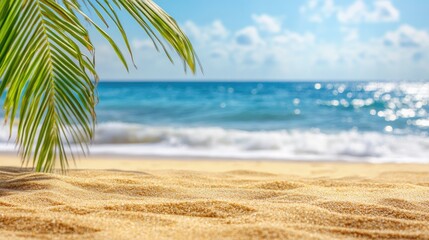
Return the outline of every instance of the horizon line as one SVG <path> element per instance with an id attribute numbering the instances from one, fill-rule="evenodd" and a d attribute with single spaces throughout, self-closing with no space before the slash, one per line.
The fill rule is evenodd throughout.
<path id="1" fill-rule="evenodd" d="M 330 79 L 332 80 L 326 79 L 264 79 L 266 80 L 258 79 L 100 79 L 99 82 L 193 82 L 197 83 L 212 82 L 256 82 L 260 83 L 265 82 L 289 82 L 293 83 L 300 82 L 306 82 L 310 83 L 319 82 L 429 82 L 429 79 L 412 80 L 398 79 L 393 80 L 391 79 L 357 79 L 353 80 L 349 79 Z"/>

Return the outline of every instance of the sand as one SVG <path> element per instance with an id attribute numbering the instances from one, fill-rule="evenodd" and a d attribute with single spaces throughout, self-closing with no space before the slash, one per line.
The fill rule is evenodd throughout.
<path id="1" fill-rule="evenodd" d="M 22 239 L 26 238 L 45 239 L 355 239 L 429 239 L 429 165 L 382 165 L 327 163 L 289 163 L 246 161 L 211 161 L 112 159 L 86 159 L 78 162 L 79 170 L 70 170 L 67 175 L 37 174 L 19 167 L 19 162 L 16 158 L 5 156 L 0 158 L 0 166 L 0 239 Z"/>

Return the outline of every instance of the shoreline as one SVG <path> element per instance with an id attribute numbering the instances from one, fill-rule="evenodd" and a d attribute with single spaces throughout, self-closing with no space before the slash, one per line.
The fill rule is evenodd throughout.
<path id="1" fill-rule="evenodd" d="M 364 157 L 360 158 L 358 157 L 337 159 L 333 160 L 327 160 L 327 157 L 319 159 L 297 158 L 286 159 L 268 158 L 261 158 L 257 157 L 253 158 L 237 157 L 222 157 L 200 156 L 168 156 L 154 155 L 114 154 L 90 154 L 89 156 L 77 155 L 75 157 L 77 161 L 93 160 L 97 159 L 102 160 L 115 160 L 138 161 L 182 161 L 209 162 L 213 161 L 218 162 L 251 162 L 286 163 L 306 163 L 343 164 L 362 164 L 379 165 L 377 164 L 386 165 L 429 165 L 429 161 L 426 163 L 415 161 L 387 161 L 379 162 L 375 159 L 369 159 Z M 12 158 L 21 159 L 17 153 L 7 152 L 0 152 L 0 160 L 3 158 Z"/>
<path id="2" fill-rule="evenodd" d="M 240 170 L 246 170 L 258 172 L 273 172 L 277 174 L 296 174 L 308 177 L 316 177 L 314 176 L 308 176 L 310 170 L 320 168 L 334 168 L 343 170 L 345 175 L 350 174 L 365 177 L 372 173 L 372 176 L 380 171 L 384 171 L 401 169 L 404 171 L 429 172 L 429 164 L 417 163 L 381 163 L 359 162 L 335 161 L 318 161 L 298 160 L 292 161 L 274 160 L 240 159 L 206 158 L 157 157 L 121 156 L 117 155 L 109 156 L 97 155 L 93 156 L 76 158 L 76 162 L 70 161 L 70 171 L 77 170 L 121 170 L 128 171 L 175 170 L 213 172 L 218 172 Z M 0 167 L 14 167 L 21 168 L 21 161 L 19 157 L 14 154 L 0 154 Z M 330 176 L 326 175 L 325 177 L 335 177 L 335 175 Z M 31 169 L 24 166 L 23 169 Z M 362 168 L 366 171 L 362 173 Z"/>

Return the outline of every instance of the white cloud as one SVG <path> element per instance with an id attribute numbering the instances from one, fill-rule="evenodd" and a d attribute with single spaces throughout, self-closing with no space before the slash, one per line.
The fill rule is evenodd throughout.
<path id="1" fill-rule="evenodd" d="M 308 16 L 309 21 L 316 22 L 321 22 L 325 19 L 335 16 L 339 22 L 347 24 L 352 23 L 360 23 L 364 22 L 368 23 L 389 22 L 397 22 L 400 18 L 400 13 L 390 0 L 373 0 L 370 7 L 364 0 L 356 0 L 350 5 L 345 7 L 338 5 L 332 0 L 309 0 L 306 4 L 301 7 L 301 14 Z"/>
<path id="2" fill-rule="evenodd" d="M 411 47 L 417 48 L 418 47 L 429 47 L 429 35 L 427 31 L 421 30 L 416 29 L 409 25 L 401 25 L 397 30 L 386 33 L 383 39 L 383 43 L 387 46 L 404 47 L 408 48 Z"/>
<path id="3" fill-rule="evenodd" d="M 350 22 L 359 22 L 367 18 L 368 12 L 367 6 L 366 6 L 365 2 L 361 0 L 358 0 L 345 9 L 338 12 L 338 20 L 345 23 Z"/>
<path id="4" fill-rule="evenodd" d="M 228 31 L 220 20 L 215 20 L 213 23 L 208 26 L 202 27 L 197 26 L 194 22 L 190 21 L 188 21 L 185 23 L 183 28 L 186 33 L 191 37 L 200 41 L 210 41 L 215 40 L 217 41 L 222 40 L 228 37 L 229 33 Z"/>
<path id="5" fill-rule="evenodd" d="M 356 28 L 343 27 L 340 29 L 343 34 L 344 34 L 344 41 L 346 42 L 350 42 L 357 41 L 359 38 L 359 30 Z"/>
<path id="6" fill-rule="evenodd" d="M 370 15 L 369 20 L 369 21 L 380 22 L 394 22 L 399 21 L 400 17 L 400 12 L 393 4 L 390 0 L 379 0 L 374 3 L 375 4 L 375 8 L 374 12 Z"/>
<path id="7" fill-rule="evenodd" d="M 301 6 L 300 10 L 301 14 L 308 15 L 311 22 L 321 22 L 326 18 L 330 17 L 338 11 L 337 7 L 334 2 L 334 0 L 309 0 L 307 3 L 302 6 Z"/>
<path id="8" fill-rule="evenodd" d="M 310 33 L 300 34 L 295 32 L 289 31 L 285 31 L 285 32 L 276 36 L 272 38 L 274 43 L 282 45 L 290 44 L 301 45 L 306 45 L 313 44 L 315 41 L 315 37 L 314 35 Z"/>
<path id="9" fill-rule="evenodd" d="M 349 23 L 372 22 L 394 22 L 399 20 L 400 16 L 399 10 L 394 7 L 390 0 L 377 0 L 373 2 L 374 5 L 372 9 L 369 9 L 366 3 L 362 0 L 356 0 L 353 4 L 348 7 L 344 9 L 339 9 L 337 16 L 339 21 L 343 23 Z"/>
<path id="10" fill-rule="evenodd" d="M 241 46 L 245 46 L 252 47 L 256 45 L 264 43 L 260 36 L 257 28 L 253 26 L 248 26 L 250 27 L 247 27 L 238 31 L 235 35 L 235 40 L 237 44 Z"/>
<path id="11" fill-rule="evenodd" d="M 252 18 L 257 25 L 260 30 L 265 31 L 272 33 L 277 33 L 281 31 L 282 24 L 280 20 L 266 14 L 263 14 L 259 15 L 252 15 Z"/>
<path id="12" fill-rule="evenodd" d="M 402 25 L 395 30 L 388 32 L 370 40 L 360 40 L 358 28 L 349 26 L 344 26 L 340 29 L 343 34 L 344 42 L 328 42 L 320 40 L 311 32 L 299 32 L 288 29 L 283 29 L 278 32 L 266 32 L 261 35 L 261 30 L 257 23 L 234 31 L 225 27 L 219 20 L 204 26 L 188 21 L 185 27 L 203 64 L 205 72 L 204 76 L 198 74 L 197 79 L 205 78 L 212 79 L 321 79 L 380 79 L 421 78 L 429 75 L 429 70 L 426 63 L 429 57 L 429 32 L 406 25 Z M 101 62 L 102 77 L 111 79 L 128 77 L 129 79 L 182 78 L 191 78 L 182 74 L 182 68 L 178 66 L 171 66 L 166 58 L 155 51 L 147 39 L 142 40 L 136 39 L 132 43 L 135 49 L 136 63 L 140 67 L 138 71 L 131 70 L 131 74 L 125 75 L 120 64 L 115 60 L 114 53 L 101 49 L 102 53 L 98 55 Z"/>
<path id="13" fill-rule="evenodd" d="M 145 39 L 141 40 L 143 39 L 133 39 L 132 44 L 133 48 L 137 49 L 141 49 L 145 48 L 145 49 L 154 47 L 153 42 L 151 40 Z"/>
<path id="14" fill-rule="evenodd" d="M 345 79 L 415 78 L 429 72 L 423 61 L 429 54 L 429 34 L 425 31 L 419 30 L 407 25 L 403 25 L 396 30 L 367 41 L 360 41 L 358 28 L 343 27 L 344 41 L 339 43 L 320 42 L 313 33 L 301 33 L 285 29 L 280 32 L 261 35 L 256 26 L 250 26 L 232 33 L 230 37 L 219 43 L 222 54 L 217 54 L 215 59 L 207 60 L 211 57 L 203 57 L 211 68 L 216 69 L 216 73 L 207 70 L 209 78 L 221 78 L 215 74 L 241 78 L 286 78 L 290 79 L 299 78 L 315 79 L 322 75 L 324 78 Z M 211 43 L 206 42 L 198 48 L 208 52 L 214 51 Z M 412 50 L 404 48 L 407 44 L 419 46 Z M 385 42 L 391 41 L 390 45 Z"/>

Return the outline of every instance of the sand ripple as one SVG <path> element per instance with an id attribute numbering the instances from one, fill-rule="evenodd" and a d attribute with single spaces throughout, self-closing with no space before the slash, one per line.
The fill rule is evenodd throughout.
<path id="1" fill-rule="evenodd" d="M 11 239 L 29 238 L 44 239 L 60 238 L 65 239 L 429 239 L 429 174 L 404 172 L 388 172 L 372 178 L 351 177 L 335 178 L 311 178 L 246 171 L 229 171 L 221 173 L 212 173 L 185 171 L 163 171 L 137 172 L 92 170 L 88 171 L 71 171 L 68 175 L 38 174 L 16 168 L 0 168 L 0 238 Z"/>

